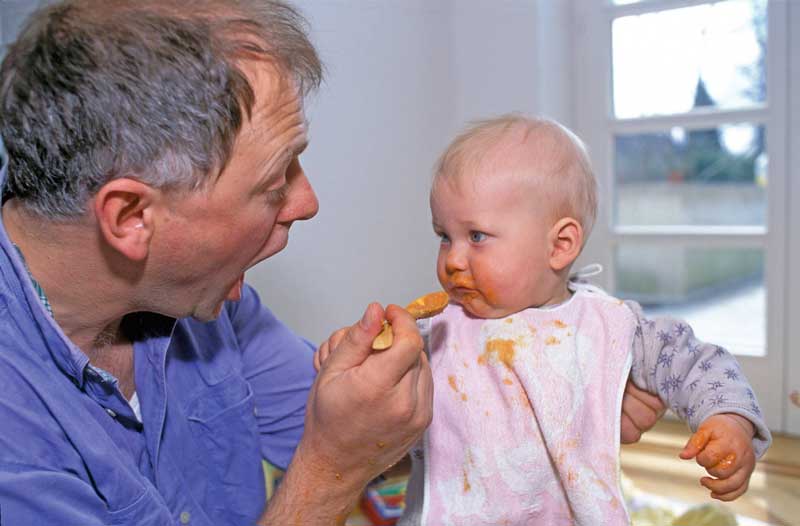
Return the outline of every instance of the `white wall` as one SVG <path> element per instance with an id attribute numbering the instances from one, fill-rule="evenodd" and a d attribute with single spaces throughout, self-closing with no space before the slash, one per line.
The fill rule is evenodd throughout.
<path id="1" fill-rule="evenodd" d="M 296 3 L 310 20 L 314 40 L 328 68 L 327 81 L 310 106 L 311 144 L 302 160 L 321 202 L 320 214 L 310 222 L 295 224 L 288 249 L 249 271 L 246 280 L 257 288 L 266 304 L 299 333 L 318 343 L 336 328 L 355 322 L 369 301 L 404 304 L 422 294 L 439 288 L 435 275 L 436 240 L 431 229 L 427 195 L 431 168 L 438 154 L 457 130 L 467 121 L 510 111 L 541 112 L 569 121 L 571 101 L 566 79 L 570 55 L 568 31 L 558 29 L 568 21 L 569 2 L 502 0 L 304 0 Z"/>
<path id="2" fill-rule="evenodd" d="M 419 295 L 439 288 L 435 275 L 436 239 L 431 230 L 427 196 L 431 168 L 439 152 L 467 121 L 512 111 L 544 113 L 572 124 L 570 84 L 571 34 L 569 27 L 571 0 L 292 0 L 310 20 L 312 36 L 327 67 L 327 79 L 319 94 L 310 102 L 311 144 L 302 160 L 322 205 L 314 220 L 295 224 L 288 249 L 247 272 L 247 281 L 258 289 L 264 302 L 295 330 L 318 343 L 336 328 L 353 323 L 370 301 L 404 304 Z M 0 0 L 0 36 L 5 44 L 13 39 L 22 20 L 41 0 Z"/>

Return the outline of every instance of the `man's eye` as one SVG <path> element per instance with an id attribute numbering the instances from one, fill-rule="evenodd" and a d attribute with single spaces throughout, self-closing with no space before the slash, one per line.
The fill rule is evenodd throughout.
<path id="1" fill-rule="evenodd" d="M 284 201 L 288 197 L 289 189 L 289 184 L 285 184 L 277 189 L 266 192 L 266 198 L 268 203 L 273 204 L 278 204 Z"/>
<path id="2" fill-rule="evenodd" d="M 478 231 L 473 231 L 471 232 L 470 233 L 470 241 L 474 243 L 479 243 L 485 239 L 487 235 L 483 233 Z"/>

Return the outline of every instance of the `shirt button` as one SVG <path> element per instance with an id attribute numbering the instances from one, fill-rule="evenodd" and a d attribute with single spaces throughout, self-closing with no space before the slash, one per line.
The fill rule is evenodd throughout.
<path id="1" fill-rule="evenodd" d="M 117 414 L 112 410 L 108 408 L 106 408 L 106 412 L 113 418 L 116 418 Z"/>
<path id="2" fill-rule="evenodd" d="M 190 513 L 187 511 L 183 511 L 180 515 L 180 520 L 181 524 L 188 524 L 190 521 Z"/>

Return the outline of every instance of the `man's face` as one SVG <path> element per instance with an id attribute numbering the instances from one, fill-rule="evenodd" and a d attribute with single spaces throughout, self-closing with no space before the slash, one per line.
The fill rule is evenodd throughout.
<path id="1" fill-rule="evenodd" d="M 548 247 L 548 224 L 529 188 L 521 189 L 515 178 L 500 174 L 478 174 L 473 177 L 453 178 L 437 178 L 431 192 L 431 205 L 434 231 L 441 239 L 437 265 L 437 275 L 442 286 L 452 298 L 474 316 L 484 318 L 501 318 L 529 307 L 538 305 L 546 288 L 544 282 L 549 270 Z"/>
<path id="2" fill-rule="evenodd" d="M 161 237 L 160 253 L 166 256 L 159 267 L 167 288 L 175 291 L 180 297 L 167 300 L 182 312 L 178 315 L 191 315 L 201 320 L 212 320 L 219 314 L 224 300 L 239 300 L 245 270 L 280 251 L 287 245 L 289 229 L 293 221 L 309 219 L 318 212 L 318 201 L 298 159 L 307 143 L 307 131 L 301 96 L 288 81 L 281 81 L 273 68 L 261 62 L 246 62 L 243 67 L 255 91 L 256 99 L 251 118 L 245 121 L 235 143 L 230 159 L 218 179 L 206 188 L 188 194 L 171 203 L 162 225 L 169 233 Z"/>

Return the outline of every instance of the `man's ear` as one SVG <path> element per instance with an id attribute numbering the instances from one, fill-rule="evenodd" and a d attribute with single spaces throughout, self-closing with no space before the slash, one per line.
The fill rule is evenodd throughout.
<path id="1" fill-rule="evenodd" d="M 132 261 L 144 261 L 149 253 L 151 239 L 154 232 L 153 207 L 157 191 L 148 185 L 133 179 L 119 178 L 106 183 L 94 197 L 94 209 L 96 218 L 104 239 L 109 246 Z"/>
<path id="2" fill-rule="evenodd" d="M 573 218 L 569 217 L 565 217 L 556 222 L 549 233 L 550 249 L 549 259 L 551 268 L 555 271 L 560 271 L 572 264 L 581 252 L 583 241 L 583 231 L 580 222 Z"/>

